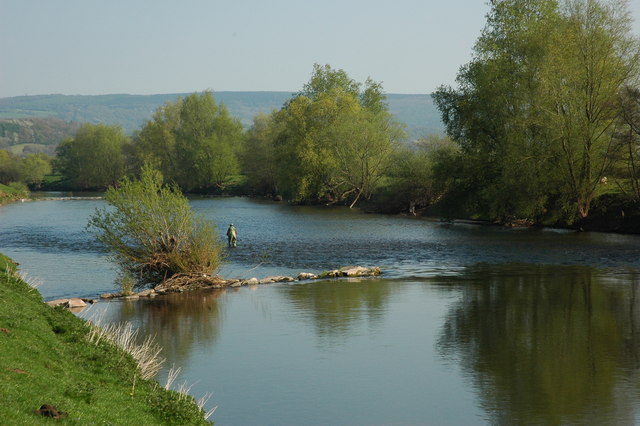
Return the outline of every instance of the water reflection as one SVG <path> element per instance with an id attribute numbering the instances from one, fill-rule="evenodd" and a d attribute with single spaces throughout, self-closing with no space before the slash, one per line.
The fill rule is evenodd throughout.
<path id="1" fill-rule="evenodd" d="M 469 376 L 484 410 L 495 424 L 531 424 L 604 423 L 633 424 L 637 413 L 638 351 L 640 347 L 638 293 L 639 275 L 633 272 L 621 279 L 601 279 L 596 270 L 584 267 L 563 267 L 538 265 L 498 266 L 480 265 L 470 268 L 462 277 L 440 280 L 440 284 L 456 286 L 462 293 L 460 300 L 452 306 L 443 326 L 437 345 L 445 358 L 458 361 Z"/>
<path id="2" fill-rule="evenodd" d="M 100 319 L 106 322 L 129 322 L 144 330 L 144 335 L 153 335 L 163 348 L 162 356 L 169 360 L 188 359 L 195 347 L 213 347 L 222 326 L 223 306 L 219 299 L 227 291 L 215 289 L 160 296 L 152 299 L 141 299 L 137 301 L 112 302 L 103 306 L 104 314 L 96 314 L 105 316 Z M 83 315 L 90 318 L 97 313 L 91 312 Z"/>
<path id="3" fill-rule="evenodd" d="M 376 280 L 374 285 L 368 285 L 373 281 L 369 279 L 351 279 L 347 280 L 329 280 L 275 288 L 291 304 L 292 308 L 301 319 L 313 327 L 318 338 L 321 346 L 334 346 L 347 340 L 353 336 L 353 329 L 359 328 L 364 324 L 370 332 L 374 332 L 381 324 L 387 311 L 390 299 L 394 293 L 394 281 Z"/>

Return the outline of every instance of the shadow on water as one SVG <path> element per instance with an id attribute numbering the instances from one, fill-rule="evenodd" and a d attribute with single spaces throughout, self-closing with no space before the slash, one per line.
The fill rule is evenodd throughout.
<path id="1" fill-rule="evenodd" d="M 242 413 L 244 404 L 233 405 L 232 398 L 263 399 L 275 376 L 284 390 L 275 392 L 264 403 L 279 413 L 284 424 L 294 416 L 275 401 L 288 401 L 287 384 L 297 383 L 303 371 L 306 382 L 325 383 L 319 390 L 308 390 L 310 400 L 328 392 L 350 401 L 350 406 L 366 406 L 377 397 L 396 404 L 413 397 L 421 403 L 407 407 L 404 413 L 389 414 L 394 421 L 424 419 L 427 394 L 432 410 L 440 404 L 451 420 L 454 407 L 465 423 L 474 416 L 474 409 L 463 401 L 447 403 L 436 393 L 451 386 L 454 392 L 472 392 L 485 422 L 495 424 L 635 424 L 640 400 L 640 272 L 633 270 L 604 271 L 576 265 L 480 264 L 465 268 L 459 275 L 412 279 L 328 280 L 166 296 L 137 303 L 114 303 L 109 311 L 119 321 L 130 320 L 149 333 L 158 336 L 169 362 L 191 367 L 191 381 L 202 380 L 202 392 L 213 390 L 220 380 L 225 394 L 219 402 L 231 417 L 220 416 L 221 422 L 251 423 Z M 368 391 L 365 400 L 348 393 L 353 368 L 361 375 L 383 383 L 400 393 L 391 398 L 387 392 Z M 296 354 L 279 373 L 258 367 L 275 364 L 289 354 Z M 248 377 L 234 375 L 225 371 L 249 368 Z M 354 424 L 366 424 L 359 417 L 353 417 Z M 434 377 L 460 385 L 438 383 Z M 216 347 L 222 333 L 226 344 Z M 302 399 L 300 409 L 312 402 Z M 251 414 L 259 417 L 265 413 L 258 410 Z M 220 296 L 235 294 L 231 300 Z"/>
<path id="2" fill-rule="evenodd" d="M 313 327 L 320 346 L 333 346 L 341 344 L 353 334 L 353 330 L 359 328 L 363 325 L 370 331 L 374 331 L 382 325 L 391 298 L 397 293 L 398 289 L 394 289 L 394 282 L 387 280 L 350 279 L 346 280 L 310 282 L 302 284 L 287 286 L 279 286 L 273 289 L 289 302 L 292 311 L 296 313 L 298 319 L 307 323 Z"/>
<path id="3" fill-rule="evenodd" d="M 452 305 L 443 325 L 437 344 L 443 358 L 460 364 L 473 384 L 484 410 L 493 424 L 608 424 L 614 419 L 616 424 L 633 424 L 637 422 L 640 336 L 640 274 L 632 271 L 620 278 L 603 277 L 594 269 L 582 267 L 508 265 L 504 267 L 484 265 L 469 268 L 461 276 L 437 280 L 436 285 L 455 288 L 461 293 L 460 299 Z"/>
<path id="4" fill-rule="evenodd" d="M 229 291 L 213 289 L 179 294 L 170 294 L 155 298 L 132 301 L 115 301 L 99 305 L 98 309 L 89 311 L 80 315 L 85 318 L 101 321 L 105 323 L 116 322 L 130 322 L 137 328 L 143 329 L 145 335 L 152 335 L 163 348 L 162 357 L 171 360 L 188 358 L 197 346 L 213 347 L 223 323 L 223 306 L 218 299 Z"/>

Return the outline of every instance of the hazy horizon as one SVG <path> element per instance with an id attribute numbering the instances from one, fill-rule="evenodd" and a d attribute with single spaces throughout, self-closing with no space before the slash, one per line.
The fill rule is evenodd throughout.
<path id="1" fill-rule="evenodd" d="M 345 70 L 355 81 L 364 82 L 368 77 L 382 83 L 385 92 L 396 94 L 430 94 L 440 85 L 453 85 L 459 68 L 470 60 L 473 46 L 482 30 L 489 7 L 484 0 L 453 0 L 446 2 L 431 0 L 399 0 L 394 3 L 368 0 L 309 2 L 290 0 L 225 2 L 218 0 L 192 0 L 183 3 L 161 0 L 151 3 L 139 0 L 62 0 L 55 2 L 43 0 L 3 0 L 1 8 L 4 19 L 0 29 L 3 51 L 0 61 L 0 98 L 47 94 L 77 95 L 190 93 L 203 90 L 247 92 L 296 92 L 309 80 L 315 62 Z M 634 33 L 640 35 L 640 1 L 629 5 L 635 19 Z"/>

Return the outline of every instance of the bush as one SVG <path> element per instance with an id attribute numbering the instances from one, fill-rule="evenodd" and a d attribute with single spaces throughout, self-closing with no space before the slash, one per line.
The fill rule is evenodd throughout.
<path id="1" fill-rule="evenodd" d="M 104 196 L 111 208 L 99 209 L 90 217 L 88 227 L 106 247 L 111 256 L 120 266 L 123 274 L 128 274 L 134 277 L 138 285 L 157 284 L 179 273 L 186 274 L 211 275 L 217 270 L 220 264 L 221 247 L 214 225 L 200 217 L 195 217 L 186 199 L 177 186 L 163 185 L 161 173 L 145 165 L 139 180 L 122 179 L 118 188 L 110 188 Z"/>

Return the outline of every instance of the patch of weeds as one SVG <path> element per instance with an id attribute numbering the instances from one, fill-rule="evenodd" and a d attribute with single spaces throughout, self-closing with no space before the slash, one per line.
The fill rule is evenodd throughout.
<path id="1" fill-rule="evenodd" d="M 157 419 L 163 423 L 174 424 L 210 424 L 204 420 L 202 411 L 194 402 L 192 397 L 173 391 L 165 392 L 154 392 L 147 401 L 149 406 L 149 410 L 155 415 Z"/>

